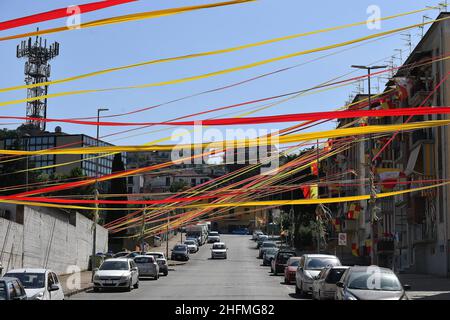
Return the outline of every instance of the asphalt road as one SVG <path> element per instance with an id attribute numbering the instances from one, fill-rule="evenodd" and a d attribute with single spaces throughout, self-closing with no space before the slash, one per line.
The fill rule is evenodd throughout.
<path id="1" fill-rule="evenodd" d="M 221 240 L 228 245 L 228 260 L 210 260 L 210 244 L 204 244 L 196 254 L 191 254 L 190 260 L 184 265 L 172 267 L 167 277 L 162 276 L 157 280 L 140 280 L 140 287 L 129 292 L 116 292 L 112 291 L 95 293 L 90 291 L 74 295 L 70 299 L 98 300 L 105 299 L 125 300 L 129 299 L 134 300 L 144 299 L 149 300 L 165 299 L 180 300 L 228 300 L 235 299 L 252 300 L 256 299 L 271 300 L 296 299 L 294 285 L 285 285 L 283 276 L 273 276 L 270 272 L 270 267 L 262 267 L 262 260 L 256 258 L 258 252 L 255 242 L 250 240 L 251 236 L 233 235 L 221 235 Z"/>

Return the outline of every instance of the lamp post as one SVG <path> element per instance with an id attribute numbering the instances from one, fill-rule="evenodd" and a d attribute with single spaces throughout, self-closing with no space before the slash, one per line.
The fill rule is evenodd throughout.
<path id="1" fill-rule="evenodd" d="M 93 220 L 93 237 L 92 256 L 91 260 L 92 274 L 92 283 L 94 279 L 95 270 L 94 272 L 94 267 L 96 252 L 96 237 L 97 239 L 96 228 L 98 217 L 99 207 L 97 202 L 99 193 L 98 188 L 99 163 L 99 154 L 97 154 L 96 160 L 95 165 L 96 163 L 96 170 L 95 179 L 96 177 L 95 183 L 94 194 L 96 202 Z M 102 108 L 98 108 L 100 109 L 97 109 L 97 121 L 96 144 L 97 148 L 99 145 L 99 124 L 100 112 L 105 111 L 109 111 L 109 109 Z"/>
<path id="2" fill-rule="evenodd" d="M 372 150 L 374 146 L 373 139 L 373 135 L 369 134 L 369 140 L 368 167 L 369 180 L 370 188 L 370 198 L 368 207 L 370 214 L 370 227 L 371 243 L 372 241 L 370 254 L 371 256 L 371 263 L 372 265 L 376 264 L 376 248 L 374 239 L 375 233 L 376 207 L 376 199 L 377 195 L 375 183 L 375 167 L 372 156 Z M 367 66 L 353 65 L 350 67 L 354 68 L 367 70 L 368 74 L 368 107 L 370 111 L 372 109 L 371 98 L 371 71 L 378 69 L 384 69 L 388 67 L 384 65 L 380 66 Z M 368 119 L 368 126 L 371 122 L 370 116 Z"/>

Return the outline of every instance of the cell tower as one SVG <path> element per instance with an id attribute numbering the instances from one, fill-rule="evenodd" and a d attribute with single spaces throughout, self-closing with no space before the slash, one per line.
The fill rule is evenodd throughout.
<path id="1" fill-rule="evenodd" d="M 59 55 L 59 43 L 56 42 L 47 47 L 47 40 L 42 41 L 42 37 L 36 36 L 34 43 L 31 37 L 27 40 L 22 41 L 17 47 L 17 58 L 27 57 L 28 59 L 25 64 L 24 72 L 25 74 L 25 81 L 26 85 L 43 83 L 49 81 L 51 71 L 51 67 L 49 61 Z M 27 117 L 36 118 L 32 120 L 27 120 L 27 126 L 33 127 L 40 130 L 44 131 L 47 123 L 38 119 L 46 119 L 47 103 L 47 98 L 43 98 L 27 102 L 26 115 Z M 47 95 L 48 89 L 48 85 L 42 85 L 27 89 L 27 98 L 34 98 Z"/>

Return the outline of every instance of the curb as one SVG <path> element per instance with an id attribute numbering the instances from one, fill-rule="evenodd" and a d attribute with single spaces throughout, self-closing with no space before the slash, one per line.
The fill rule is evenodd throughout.
<path id="1" fill-rule="evenodd" d="M 64 293 L 65 297 L 69 297 L 80 293 L 88 291 L 88 290 L 93 288 L 94 286 L 92 285 L 90 285 L 87 287 L 75 290 L 73 290 L 67 293 Z"/>

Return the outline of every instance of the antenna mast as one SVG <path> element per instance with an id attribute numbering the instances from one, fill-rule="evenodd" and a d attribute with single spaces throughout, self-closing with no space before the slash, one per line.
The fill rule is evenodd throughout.
<path id="1" fill-rule="evenodd" d="M 34 43 L 31 37 L 26 40 L 24 40 L 18 45 L 16 54 L 17 58 L 27 58 L 24 69 L 25 79 L 26 85 L 43 83 L 49 81 L 51 71 L 51 67 L 48 62 L 59 55 L 59 43 L 55 42 L 48 47 L 47 46 L 47 40 L 42 41 L 42 37 L 36 36 Z M 39 99 L 39 97 L 47 95 L 48 89 L 48 85 L 42 85 L 27 89 L 27 98 L 37 98 L 34 100 L 27 102 L 26 111 L 26 116 L 32 119 L 26 121 L 27 125 L 35 128 L 44 131 L 46 127 L 46 122 L 41 120 L 46 118 L 47 108 L 47 99 L 45 98 Z"/>

